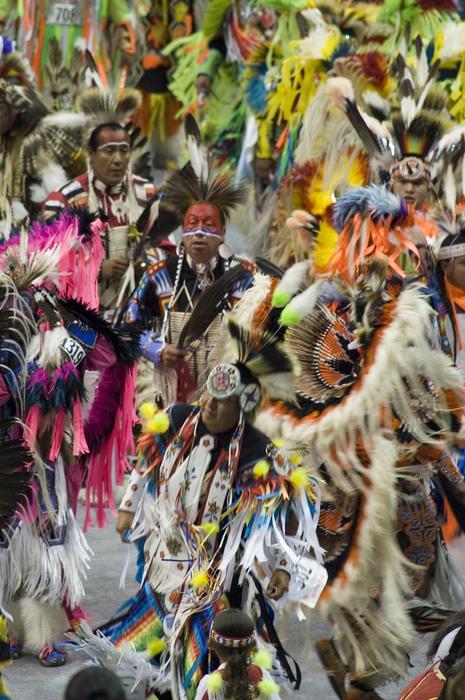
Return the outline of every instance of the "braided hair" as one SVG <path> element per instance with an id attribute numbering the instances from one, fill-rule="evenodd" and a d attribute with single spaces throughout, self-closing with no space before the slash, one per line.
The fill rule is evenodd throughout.
<path id="1" fill-rule="evenodd" d="M 222 674 L 224 681 L 224 700 L 253 700 L 254 692 L 249 680 L 249 668 L 251 660 L 251 655 L 255 647 L 255 641 L 253 640 L 240 646 L 226 646 L 217 640 L 219 636 L 231 640 L 240 640 L 253 639 L 254 625 L 250 617 L 245 613 L 238 609 L 231 608 L 223 611 L 215 617 L 212 629 L 211 648 L 225 666 Z"/>

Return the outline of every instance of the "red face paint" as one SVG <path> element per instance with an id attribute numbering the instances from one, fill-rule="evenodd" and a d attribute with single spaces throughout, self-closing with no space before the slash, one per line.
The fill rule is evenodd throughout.
<path id="1" fill-rule="evenodd" d="M 220 213 L 217 207 L 207 202 L 199 202 L 190 206 L 186 212 L 183 223 L 183 229 L 185 232 L 199 230 L 215 233 L 222 234 L 223 230 Z"/>

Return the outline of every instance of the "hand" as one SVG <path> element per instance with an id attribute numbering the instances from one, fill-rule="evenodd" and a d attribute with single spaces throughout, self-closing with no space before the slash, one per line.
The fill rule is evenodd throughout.
<path id="1" fill-rule="evenodd" d="M 266 592 L 267 597 L 273 600 L 278 600 L 287 592 L 289 585 L 290 575 L 286 572 L 280 569 L 274 570 L 274 572 L 267 587 Z"/>
<path id="2" fill-rule="evenodd" d="M 127 532 L 131 529 L 132 523 L 134 519 L 134 513 L 119 510 L 115 528 L 117 532 L 120 536 L 122 541 L 125 542 L 125 536 Z"/>
<path id="3" fill-rule="evenodd" d="M 163 348 L 160 354 L 160 358 L 163 364 L 164 364 L 171 368 L 175 368 L 178 360 L 184 358 L 188 351 L 186 350 L 177 348 L 175 345 L 169 344 Z"/>
<path id="4" fill-rule="evenodd" d="M 128 260 L 124 258 L 116 258 L 118 259 L 106 260 L 102 263 L 101 270 L 101 276 L 104 281 L 119 282 L 126 270 L 128 266 Z"/>

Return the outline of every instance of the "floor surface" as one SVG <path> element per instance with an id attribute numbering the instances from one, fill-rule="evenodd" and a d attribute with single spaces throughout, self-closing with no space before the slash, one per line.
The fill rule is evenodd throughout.
<path id="1" fill-rule="evenodd" d="M 87 534 L 95 556 L 88 576 L 85 608 L 92 616 L 92 624 L 97 625 L 110 617 L 123 601 L 135 592 L 135 586 L 129 586 L 123 591 L 118 588 L 121 571 L 128 551 L 127 545 L 122 545 L 111 524 L 102 530 L 93 529 Z M 82 653 L 73 651 L 70 655 L 68 663 L 62 668 L 42 668 L 35 658 L 27 656 L 15 661 L 5 674 L 14 700 L 61 700 L 69 678 L 87 662 L 87 657 Z M 292 693 L 293 698 L 317 700 L 324 698 L 329 700 L 335 696 L 315 655 L 312 650 L 312 641 L 326 635 L 323 623 L 316 618 L 308 624 L 288 624 L 285 619 L 281 625 L 284 645 L 293 653 L 300 662 L 303 674 L 303 681 L 301 689 L 298 693 Z M 427 638 L 419 638 L 417 646 L 412 656 L 413 667 L 409 676 L 413 676 L 424 667 Z M 391 685 L 382 689 L 381 694 L 385 700 L 397 700 L 400 689 L 406 684 L 407 679 L 400 685 Z M 465 540 L 456 545 L 454 558 L 465 570 Z M 144 692 L 140 689 L 128 696 L 133 700 L 141 700 Z M 134 550 L 132 546 L 130 550 L 132 559 L 129 570 L 134 570 Z"/>

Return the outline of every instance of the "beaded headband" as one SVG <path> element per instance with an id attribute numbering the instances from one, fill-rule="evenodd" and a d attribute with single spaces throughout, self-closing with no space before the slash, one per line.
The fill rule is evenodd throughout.
<path id="1" fill-rule="evenodd" d="M 420 158 L 413 156 L 408 156 L 396 162 L 391 167 L 389 172 L 390 180 L 394 179 L 417 180 L 422 178 L 427 179 L 430 183 L 432 178 L 430 169 Z"/>
<path id="2" fill-rule="evenodd" d="M 232 637 L 220 634 L 213 629 L 212 629 L 210 633 L 210 638 L 214 641 L 221 646 L 229 648 L 245 648 L 251 646 L 254 640 L 254 632 L 250 635 L 242 637 Z"/>

